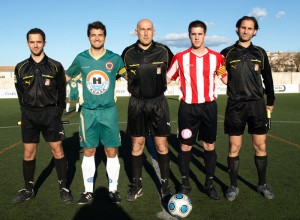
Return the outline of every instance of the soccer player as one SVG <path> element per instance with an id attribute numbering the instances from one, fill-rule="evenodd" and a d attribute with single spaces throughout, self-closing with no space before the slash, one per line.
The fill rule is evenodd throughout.
<path id="1" fill-rule="evenodd" d="M 79 80 L 71 79 L 68 83 L 70 90 L 67 98 L 66 109 L 66 113 L 69 113 L 69 109 L 70 107 L 71 101 L 75 101 L 76 105 L 75 111 L 78 112 L 79 110 L 79 93 L 78 84 L 81 83 L 81 80 Z"/>
<path id="2" fill-rule="evenodd" d="M 266 150 L 266 137 L 267 129 L 266 125 L 267 119 L 266 109 L 272 111 L 275 98 L 271 70 L 267 55 L 264 49 L 253 45 L 251 41 L 258 31 L 258 22 L 254 17 L 244 16 L 237 21 L 236 26 L 236 30 L 239 40 L 233 45 L 225 49 L 221 52 L 225 57 L 226 67 L 228 74 L 227 94 L 228 96 L 224 125 L 225 133 L 229 135 L 229 150 L 227 158 L 231 185 L 226 193 L 226 197 L 229 201 L 233 201 L 239 193 L 237 181 L 238 172 L 240 160 L 238 155 L 242 145 L 242 136 L 244 132 L 246 124 L 248 125 L 248 132 L 252 137 L 252 143 L 255 153 L 254 159 L 258 174 L 258 184 L 257 189 L 266 199 L 272 199 L 274 194 L 266 183 L 267 153 Z M 266 104 L 263 96 L 266 95 Z"/>
<path id="3" fill-rule="evenodd" d="M 66 72 L 67 77 L 67 81 L 82 73 L 83 101 L 80 117 L 80 144 L 84 149 L 84 154 L 81 167 L 82 171 L 85 190 L 78 201 L 77 204 L 85 204 L 93 199 L 95 167 L 95 155 L 97 147 L 102 143 L 107 158 L 106 169 L 108 177 L 109 189 L 109 197 L 113 203 L 119 203 L 121 198 L 117 189 L 120 169 L 120 165 L 118 157 L 118 148 L 121 144 L 117 111 L 114 99 L 114 93 L 117 74 L 125 77 L 126 71 L 123 62 L 120 56 L 104 48 L 106 37 L 106 27 L 102 22 L 97 21 L 88 24 L 87 35 L 91 45 L 90 49 L 84 51 L 78 54 Z"/>
<path id="4" fill-rule="evenodd" d="M 173 55 L 168 47 L 152 40 L 155 33 L 153 23 L 148 19 L 142 19 L 137 24 L 135 32 L 138 38 L 137 42 L 128 47 L 123 51 L 122 56 L 127 70 L 128 78 L 128 90 L 131 94 L 128 109 L 128 118 L 127 133 L 131 136 L 132 144 L 132 155 L 131 160 L 133 179 L 133 183 L 126 197 L 126 201 L 133 201 L 143 195 L 142 184 L 143 153 L 146 139 L 150 132 L 154 139 L 155 146 L 158 153 L 158 162 L 160 170 L 162 183 L 161 192 L 162 199 L 166 199 L 171 193 L 168 185 L 169 173 L 169 163 L 170 163 L 167 138 L 171 129 L 168 103 L 164 94 L 167 88 L 165 74 Z"/>
<path id="5" fill-rule="evenodd" d="M 167 73 L 167 83 L 180 77 L 180 85 L 182 92 L 182 96 L 178 112 L 178 121 L 179 137 L 181 144 L 178 159 L 179 167 L 182 177 L 182 184 L 178 193 L 187 194 L 191 192 L 191 187 L 189 181 L 189 169 L 191 158 L 191 149 L 197 138 L 203 142 L 206 177 L 204 186 L 207 194 L 212 199 L 219 200 L 220 198 L 213 185 L 213 181 L 217 159 L 217 155 L 215 149 L 215 145 L 217 130 L 217 105 L 216 101 L 217 95 L 215 89 L 215 78 L 217 73 L 225 83 L 227 78 L 226 70 L 224 70 L 224 57 L 219 53 L 205 47 L 205 41 L 207 28 L 205 23 L 199 20 L 195 20 L 189 24 L 188 28 L 189 36 L 191 43 L 191 47 L 175 55 L 172 60 L 171 65 Z"/>
<path id="6" fill-rule="evenodd" d="M 35 197 L 34 186 L 34 176 L 36 165 L 36 161 L 35 157 L 38 145 L 40 141 L 40 133 L 42 132 L 44 138 L 48 143 L 52 152 L 58 177 L 60 196 L 64 203 L 71 203 L 72 199 L 72 195 L 66 186 L 67 174 L 67 163 L 62 146 L 62 141 L 64 138 L 64 129 L 61 121 L 61 117 L 66 104 L 66 85 L 64 69 L 61 63 L 50 58 L 44 53 L 44 47 L 46 44 L 46 37 L 44 32 L 38 28 L 33 28 L 27 34 L 27 43 L 31 54 L 29 58 L 17 64 L 15 70 L 15 85 L 17 92 L 21 110 L 21 124 L 22 140 L 24 145 L 23 166 L 23 172 L 25 188 L 19 191 L 19 195 L 12 199 L 12 203 L 20 203 Z"/>

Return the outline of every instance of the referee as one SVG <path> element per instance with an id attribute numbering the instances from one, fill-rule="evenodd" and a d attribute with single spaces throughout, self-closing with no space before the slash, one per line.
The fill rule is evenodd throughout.
<path id="1" fill-rule="evenodd" d="M 127 133 L 131 136 L 132 142 L 132 158 L 131 158 L 133 178 L 133 184 L 126 197 L 126 201 L 133 201 L 143 195 L 142 188 L 142 178 L 143 152 L 145 145 L 145 140 L 149 133 L 154 137 L 155 146 L 158 153 L 158 162 L 161 174 L 161 183 L 162 181 L 161 195 L 164 202 L 171 193 L 168 186 L 169 172 L 169 163 L 170 163 L 167 138 L 171 129 L 168 103 L 164 94 L 167 88 L 166 81 L 166 71 L 169 65 L 173 55 L 168 47 L 159 43 L 153 41 L 153 37 L 155 32 L 152 22 L 146 18 L 138 22 L 135 32 L 138 37 L 138 41 L 134 44 L 126 48 L 122 53 L 122 57 L 127 70 L 128 78 L 128 90 L 131 94 L 128 109 L 128 118 Z"/>
<path id="2" fill-rule="evenodd" d="M 23 172 L 25 188 L 19 191 L 19 193 L 12 201 L 14 204 L 23 202 L 32 198 L 35 196 L 34 187 L 34 174 L 36 166 L 36 161 L 35 157 L 41 133 L 50 146 L 53 155 L 58 178 L 61 199 L 65 203 L 69 203 L 73 200 L 69 191 L 66 187 L 67 173 L 67 163 L 62 146 L 62 141 L 64 138 L 64 129 L 61 121 L 61 117 L 66 104 L 66 85 L 64 69 L 60 63 L 48 57 L 44 52 L 44 47 L 46 43 L 46 37 L 44 32 L 40 29 L 34 28 L 27 33 L 27 43 L 31 53 L 29 58 L 17 64 L 15 70 L 15 85 L 17 92 L 21 110 L 21 124 L 22 140 L 24 145 L 23 168 Z"/>
<path id="3" fill-rule="evenodd" d="M 251 41 L 258 31 L 258 22 L 254 17 L 244 16 L 237 21 L 236 26 L 236 32 L 240 39 L 233 45 L 225 49 L 221 52 L 225 57 L 228 76 L 227 93 L 228 97 L 224 123 L 225 131 L 229 136 L 229 150 L 227 160 L 231 185 L 225 195 L 229 201 L 233 201 L 239 193 L 237 181 L 238 172 L 240 160 L 239 154 L 242 144 L 242 137 L 247 123 L 248 126 L 248 132 L 252 137 L 252 144 L 255 150 L 254 161 L 257 169 L 258 179 L 257 191 L 267 199 L 271 199 L 275 196 L 266 182 L 267 154 L 266 150 L 267 116 L 266 110 L 272 111 L 275 98 L 274 93 L 273 82 L 270 65 L 265 50 L 260 47 L 253 45 Z M 266 95 L 266 104 L 263 96 Z"/>

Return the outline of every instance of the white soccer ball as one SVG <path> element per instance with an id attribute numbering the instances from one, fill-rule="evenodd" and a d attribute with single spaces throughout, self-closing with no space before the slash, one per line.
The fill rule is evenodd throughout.
<path id="1" fill-rule="evenodd" d="M 188 216 L 192 210 L 192 202 L 190 198 L 186 195 L 182 194 L 174 194 L 170 199 L 168 203 L 168 210 L 171 215 L 178 218 L 184 218 Z"/>

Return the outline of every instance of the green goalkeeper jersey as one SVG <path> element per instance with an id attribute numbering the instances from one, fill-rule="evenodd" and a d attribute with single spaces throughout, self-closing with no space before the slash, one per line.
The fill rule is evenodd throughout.
<path id="1" fill-rule="evenodd" d="M 66 72 L 66 75 L 72 78 L 74 78 L 81 73 L 82 77 L 83 101 L 82 107 L 89 109 L 98 109 L 107 108 L 115 105 L 114 96 L 116 77 L 117 74 L 123 76 L 127 73 L 126 72 L 122 58 L 118 55 L 109 50 L 106 50 L 105 54 L 97 60 L 91 56 L 89 50 L 87 50 L 77 55 L 73 62 Z"/>
<path id="2" fill-rule="evenodd" d="M 70 88 L 70 95 L 78 95 L 78 93 L 79 95 L 78 84 L 80 81 L 72 79 L 72 81 L 71 79 L 68 83 Z"/>

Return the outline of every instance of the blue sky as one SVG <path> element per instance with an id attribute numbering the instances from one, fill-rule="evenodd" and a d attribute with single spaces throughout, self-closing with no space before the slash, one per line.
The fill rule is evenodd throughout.
<path id="1" fill-rule="evenodd" d="M 137 21 L 143 18 L 148 18 L 153 21 L 156 32 L 154 39 L 169 46 L 174 53 L 181 51 L 190 46 L 187 31 L 188 24 L 195 19 L 204 21 L 208 26 L 206 45 L 217 52 L 234 43 L 237 39 L 235 28 L 236 20 L 245 15 L 253 15 L 258 19 L 260 28 L 257 35 L 253 40 L 254 44 L 261 46 L 267 51 L 275 52 L 279 51 L 300 52 L 300 44 L 299 40 L 300 32 L 300 1 L 296 0 L 217 0 L 206 1 L 196 0 L 105 0 L 50 0 L 46 1 L 28 0 L 6 0 L 1 2 L 0 25 L 0 66 L 15 65 L 19 62 L 29 57 L 29 50 L 26 44 L 26 34 L 30 28 L 39 27 L 45 31 L 47 40 L 45 51 L 48 56 L 61 62 L 67 69 L 77 54 L 90 47 L 86 32 L 88 23 L 98 20 L 105 24 L 108 32 L 105 47 L 121 55 L 125 47 L 135 42 L 137 37 L 133 34 Z"/>

